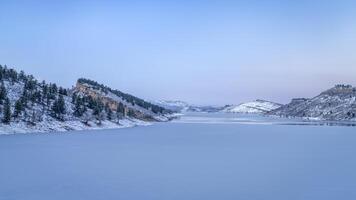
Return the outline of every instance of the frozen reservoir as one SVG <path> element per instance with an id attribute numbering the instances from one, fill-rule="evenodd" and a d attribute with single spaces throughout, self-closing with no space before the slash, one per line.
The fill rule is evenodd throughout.
<path id="1" fill-rule="evenodd" d="M 345 126 L 321 126 L 317 124 L 285 125 L 289 123 L 272 123 L 268 120 L 248 118 L 201 115 L 184 117 L 179 121 L 155 124 L 151 126 L 122 129 L 79 132 L 5 135 L 0 136 L 0 200 L 97 200 L 102 199 L 111 200 L 237 200 L 352 200 L 356 198 L 356 128 Z"/>

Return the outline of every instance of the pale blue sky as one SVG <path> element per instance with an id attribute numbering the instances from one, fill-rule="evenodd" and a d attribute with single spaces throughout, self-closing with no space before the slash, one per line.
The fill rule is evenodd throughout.
<path id="1" fill-rule="evenodd" d="M 285 103 L 294 97 L 310 97 L 338 83 L 356 84 L 356 1 L 303 0 L 299 1 L 194 1 L 186 0 L 176 1 L 139 1 L 22 1 L 0 2 L 0 63 L 31 73 L 37 77 L 69 87 L 80 77 L 91 78 L 123 91 L 148 99 L 177 99 L 199 104 L 231 104 L 260 98 Z"/>

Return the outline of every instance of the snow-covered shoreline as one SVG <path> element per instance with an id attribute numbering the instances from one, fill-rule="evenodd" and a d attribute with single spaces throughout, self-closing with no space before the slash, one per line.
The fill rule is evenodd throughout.
<path id="1" fill-rule="evenodd" d="M 152 122 L 147 122 L 135 119 L 124 119 L 117 123 L 106 120 L 101 122 L 101 124 L 97 124 L 92 122 L 85 124 L 80 121 L 67 121 L 63 122 L 53 121 L 49 121 L 38 123 L 35 126 L 29 125 L 25 122 L 13 123 L 7 125 L 3 124 L 0 125 L 0 135 L 22 134 L 31 133 L 39 133 L 62 132 L 72 131 L 93 130 L 116 129 L 125 128 L 129 128 L 137 126 L 145 126 L 152 125 Z"/>
<path id="2" fill-rule="evenodd" d="M 90 121 L 86 124 L 79 120 L 73 120 L 61 121 L 55 120 L 48 118 L 44 121 L 36 123 L 36 125 L 31 125 L 26 122 L 21 121 L 19 122 L 14 122 L 7 124 L 0 123 L 0 135 L 22 134 L 33 133 L 40 133 L 63 132 L 72 131 L 95 130 L 115 129 L 130 128 L 140 126 L 148 126 L 152 125 L 157 122 L 167 122 L 180 116 L 182 114 L 176 113 L 167 115 L 161 116 L 154 118 L 158 121 L 145 121 L 133 118 L 127 117 L 116 122 L 105 120 L 101 121 L 101 123 L 97 123 Z"/>

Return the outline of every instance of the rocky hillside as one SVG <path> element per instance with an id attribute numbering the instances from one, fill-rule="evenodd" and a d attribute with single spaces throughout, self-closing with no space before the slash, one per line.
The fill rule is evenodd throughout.
<path id="1" fill-rule="evenodd" d="M 163 107 L 153 104 L 142 99 L 136 97 L 129 94 L 124 93 L 118 90 L 112 89 L 110 87 L 103 85 L 91 80 L 82 78 L 78 80 L 76 86 L 73 90 L 73 94 L 76 98 L 89 97 L 95 100 L 100 102 L 107 107 L 113 112 L 117 112 L 122 113 L 126 116 L 130 116 L 138 119 L 152 121 L 158 121 L 165 120 L 163 115 L 171 114 L 171 110 L 166 109 Z"/>
<path id="2" fill-rule="evenodd" d="M 79 79 L 75 88 L 68 89 L 58 86 L 54 83 L 40 82 L 32 76 L 0 65 L 0 133 L 29 132 L 59 131 L 70 130 L 78 130 L 100 128 L 116 128 L 132 126 L 140 124 L 146 124 L 153 121 L 165 121 L 169 120 L 170 111 L 162 107 L 150 103 L 136 97 L 108 87 L 87 79 Z"/>
<path id="3" fill-rule="evenodd" d="M 234 106 L 227 106 L 224 110 L 224 112 L 233 113 L 266 113 L 276 109 L 282 106 L 281 104 L 276 103 L 268 101 L 262 100 L 255 100 L 255 101 L 244 103 Z"/>
<path id="4" fill-rule="evenodd" d="M 325 120 L 356 120 L 356 88 L 349 85 L 338 85 L 328 90 L 323 92 L 317 96 L 313 98 L 309 99 L 303 98 L 293 99 L 290 103 L 270 112 L 268 114 L 281 116 L 286 117 L 299 117 L 316 119 Z"/>

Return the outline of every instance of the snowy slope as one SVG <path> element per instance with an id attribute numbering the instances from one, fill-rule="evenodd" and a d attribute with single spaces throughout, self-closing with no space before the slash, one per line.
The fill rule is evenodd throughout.
<path id="1" fill-rule="evenodd" d="M 152 123 L 128 117 L 127 117 L 118 121 L 103 120 L 99 123 L 93 116 L 87 116 L 91 118 L 88 123 L 83 123 L 83 119 L 72 115 L 73 111 L 73 106 L 71 102 L 71 98 L 69 96 L 65 96 L 64 98 L 66 106 L 66 113 L 63 117 L 64 121 L 53 118 L 49 112 L 41 110 L 43 106 L 37 103 L 31 104 L 26 110 L 29 114 L 35 113 L 36 117 L 36 123 L 29 123 L 25 118 L 14 119 L 8 124 L 0 123 L 0 134 L 26 133 L 37 132 L 64 131 L 73 130 L 84 130 L 101 129 L 124 128 L 131 127 L 139 125 L 149 125 Z M 7 95 L 12 105 L 13 106 L 15 101 L 20 98 L 20 97 L 23 92 L 24 83 L 11 83 L 8 81 L 4 81 L 4 84 L 7 90 Z M 3 112 L 0 112 L 0 119 L 4 118 L 3 117 Z M 167 118 L 166 117 L 159 119 L 162 121 L 167 120 Z M 11 109 L 13 114 L 14 109 L 13 107 Z M 90 109 L 88 113 L 92 112 Z"/>
<path id="2" fill-rule="evenodd" d="M 269 114 L 281 116 L 286 117 L 299 117 L 311 119 L 328 120 L 356 120 L 356 88 L 349 85 L 338 85 L 328 90 L 323 92 L 319 95 L 310 99 L 303 98 L 299 98 L 293 99 L 290 103 L 270 112 Z"/>
<path id="3" fill-rule="evenodd" d="M 282 105 L 280 104 L 268 101 L 262 100 L 257 100 L 255 101 L 249 102 L 240 104 L 235 106 L 230 106 L 224 109 L 224 112 L 233 113 L 265 113 L 271 111 L 280 107 Z"/>

